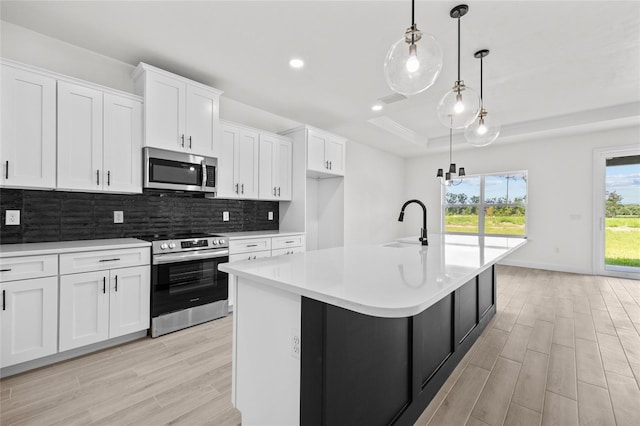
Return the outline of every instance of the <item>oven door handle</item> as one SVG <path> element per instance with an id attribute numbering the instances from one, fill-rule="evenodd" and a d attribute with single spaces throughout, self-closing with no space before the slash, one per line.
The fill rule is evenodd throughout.
<path id="1" fill-rule="evenodd" d="M 158 255 L 153 257 L 152 264 L 156 265 L 163 264 L 171 263 L 175 263 L 183 261 L 188 261 L 206 259 L 228 256 L 230 250 L 226 249 L 213 251 L 213 253 L 209 251 L 205 253 L 195 251 L 187 254 L 183 253 L 172 255 L 174 254 Z"/>

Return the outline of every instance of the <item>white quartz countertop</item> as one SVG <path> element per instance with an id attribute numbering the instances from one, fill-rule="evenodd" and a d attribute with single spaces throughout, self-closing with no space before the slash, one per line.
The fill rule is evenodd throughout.
<path id="1" fill-rule="evenodd" d="M 234 240 L 254 238 L 267 237 L 279 237 L 297 235 L 305 234 L 305 232 L 296 232 L 273 230 L 268 230 L 264 231 L 255 231 L 233 232 L 225 232 L 216 234 L 218 235 L 224 236 Z"/>
<path id="2" fill-rule="evenodd" d="M 134 238 L 118 238 L 116 239 L 107 239 L 85 240 L 35 243 L 9 244 L 4 244 L 0 245 L 0 258 L 5 258 L 21 256 L 30 256 L 52 254 L 58 254 L 76 252 L 101 250 L 121 249 L 143 247 L 150 247 L 152 243 Z"/>
<path id="3" fill-rule="evenodd" d="M 282 256 L 229 263 L 220 265 L 219 270 L 262 284 L 361 313 L 381 317 L 404 317 L 416 315 L 526 243 L 526 239 L 501 237 L 487 237 L 429 234 L 429 246 L 414 243 L 416 238 L 402 239 L 413 243 L 395 243 L 376 245 L 362 245 L 319 250 Z"/>

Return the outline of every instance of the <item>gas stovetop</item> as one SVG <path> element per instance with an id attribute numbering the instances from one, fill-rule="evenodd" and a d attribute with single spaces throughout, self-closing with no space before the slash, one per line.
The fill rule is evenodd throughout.
<path id="1" fill-rule="evenodd" d="M 186 251 L 205 250 L 229 248 L 228 238 L 226 237 L 211 233 L 181 233 L 179 234 L 159 234 L 139 236 L 137 238 L 147 241 L 152 242 L 152 255 L 167 253 L 172 253 Z"/>

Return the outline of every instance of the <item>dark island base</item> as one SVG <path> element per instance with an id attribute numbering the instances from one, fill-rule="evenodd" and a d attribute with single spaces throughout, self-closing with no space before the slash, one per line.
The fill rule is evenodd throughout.
<path id="1" fill-rule="evenodd" d="M 472 346 L 496 312 L 496 287 L 495 266 L 492 266 L 420 314 L 404 318 L 381 318 L 361 314 L 311 299 L 302 297 L 302 329 L 300 425 L 413 425 L 459 362 Z"/>

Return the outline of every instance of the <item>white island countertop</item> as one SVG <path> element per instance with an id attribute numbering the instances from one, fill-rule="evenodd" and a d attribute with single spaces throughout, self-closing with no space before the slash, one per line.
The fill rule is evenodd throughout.
<path id="1" fill-rule="evenodd" d="M 368 315 L 393 318 L 413 316 L 423 311 L 526 243 L 526 238 L 487 237 L 429 234 L 429 245 L 398 243 L 341 247 L 282 256 L 229 263 L 220 265 L 220 270 L 251 281 Z M 416 241 L 412 238 L 401 241 Z"/>
<path id="2" fill-rule="evenodd" d="M 305 234 L 305 231 L 299 232 L 290 231 L 270 230 L 265 230 L 261 231 L 252 231 L 230 232 L 225 232 L 217 233 L 217 235 L 227 237 L 233 240 L 248 239 L 252 238 L 269 237 L 283 237 L 288 236 Z"/>
<path id="3" fill-rule="evenodd" d="M 21 256 L 30 256 L 67 253 L 76 252 L 133 248 L 144 247 L 150 247 L 152 243 L 134 238 L 117 238 L 115 239 L 105 239 L 83 240 L 51 242 L 4 244 L 0 245 L 0 258 L 7 258 Z"/>

